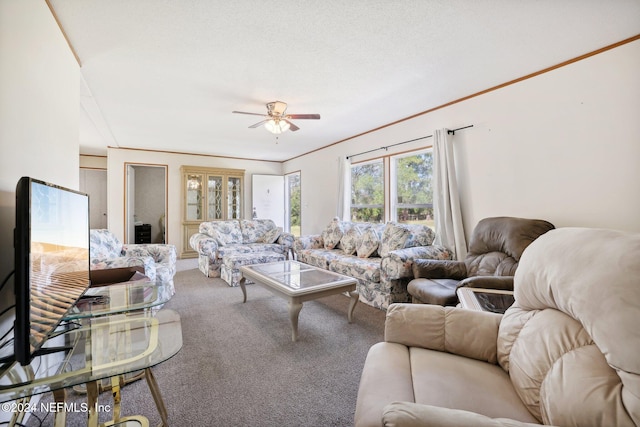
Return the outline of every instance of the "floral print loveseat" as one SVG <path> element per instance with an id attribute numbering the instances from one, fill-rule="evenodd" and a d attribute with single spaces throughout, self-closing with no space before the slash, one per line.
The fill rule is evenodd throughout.
<path id="1" fill-rule="evenodd" d="M 294 238 L 292 234 L 285 232 L 270 219 L 256 219 L 254 220 L 233 220 L 204 222 L 200 224 L 198 233 L 191 236 L 189 240 L 191 248 L 198 252 L 198 261 L 199 269 L 208 277 L 221 277 L 221 268 L 225 256 L 254 253 L 258 257 L 266 253 L 274 253 L 281 254 L 287 257 L 293 246 Z M 236 283 L 230 277 L 227 283 Z M 261 261 L 256 257 L 256 261 Z"/>
<path id="2" fill-rule="evenodd" d="M 122 244 L 114 234 L 106 229 L 91 229 L 90 234 L 90 254 L 91 270 L 98 270 L 138 266 L 143 267 L 146 276 L 154 281 L 161 282 L 165 285 L 165 290 L 170 294 L 166 297 L 174 296 L 175 290 L 173 280 L 176 270 L 176 249 L 174 245 L 168 244 Z"/>
<path id="3" fill-rule="evenodd" d="M 410 302 L 410 296 L 407 291 L 407 283 L 413 279 L 412 266 L 414 259 L 434 259 L 447 260 L 452 258 L 451 252 L 442 246 L 431 245 L 436 235 L 428 226 L 390 222 L 385 224 L 359 223 L 343 221 L 335 217 L 321 234 L 301 236 L 295 239 L 294 251 L 298 261 L 349 276 L 358 280 L 357 288 L 361 301 L 372 306 L 386 310 L 391 303 L 402 302 Z"/>

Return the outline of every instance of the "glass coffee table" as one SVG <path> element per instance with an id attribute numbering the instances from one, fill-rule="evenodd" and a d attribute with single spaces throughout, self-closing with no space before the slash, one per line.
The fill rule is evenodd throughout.
<path id="1" fill-rule="evenodd" d="M 360 296 L 356 290 L 357 280 L 350 277 L 291 260 L 277 262 L 251 265 L 239 267 L 243 277 L 240 281 L 240 287 L 243 293 L 243 303 L 247 301 L 246 280 L 250 280 L 288 301 L 289 305 L 289 312 L 292 329 L 292 341 L 296 341 L 298 336 L 298 319 L 303 302 L 339 293 L 348 293 L 351 299 L 347 315 L 349 323 L 352 323 L 353 312 Z"/>

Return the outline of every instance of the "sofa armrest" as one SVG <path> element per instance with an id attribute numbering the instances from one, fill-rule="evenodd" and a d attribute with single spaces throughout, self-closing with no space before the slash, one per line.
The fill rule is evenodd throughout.
<path id="1" fill-rule="evenodd" d="M 503 427 L 528 427 L 539 426 L 539 424 L 527 423 L 511 419 L 503 418 L 491 418 L 484 415 L 468 411 L 434 406 L 410 402 L 394 402 L 385 406 L 383 410 L 382 422 L 385 427 Z"/>
<path id="2" fill-rule="evenodd" d="M 321 234 L 315 234 L 311 235 L 307 235 L 296 237 L 294 242 L 293 249 L 297 254 L 300 250 L 307 249 L 319 249 L 324 248 L 324 241 Z"/>
<path id="3" fill-rule="evenodd" d="M 458 284 L 458 287 L 469 287 L 489 289 L 493 289 L 513 291 L 514 289 L 513 285 L 514 277 L 512 276 L 473 276 L 475 277 L 470 277 L 463 280 Z"/>
<path id="4" fill-rule="evenodd" d="M 190 237 L 189 241 L 190 247 L 201 255 L 206 255 L 210 256 L 213 254 L 215 254 L 218 248 L 218 244 L 215 238 L 203 233 L 195 233 Z"/>
<path id="5" fill-rule="evenodd" d="M 497 364 L 497 341 L 499 325 L 502 315 L 495 313 L 425 304 L 415 304 L 397 303 L 389 306 L 386 316 L 385 325 L 385 341 L 398 343 L 410 347 L 418 347 L 455 354 L 491 363 Z"/>
<path id="6" fill-rule="evenodd" d="M 441 246 L 435 245 L 421 246 L 394 250 L 389 252 L 386 256 L 382 257 L 381 264 L 381 268 L 388 279 L 394 279 L 413 278 L 413 273 L 412 268 L 414 260 L 421 259 L 428 259 L 449 260 L 452 256 L 449 250 Z"/>
<path id="7" fill-rule="evenodd" d="M 175 264 L 177 258 L 175 245 L 169 244 L 127 244 L 122 247 L 123 256 L 151 256 L 156 263 L 165 264 Z"/>
<path id="8" fill-rule="evenodd" d="M 287 248 L 288 249 L 293 249 L 293 247 L 296 237 L 292 234 L 288 232 L 282 232 L 278 238 L 276 242 L 281 245 Z"/>
<path id="9" fill-rule="evenodd" d="M 414 278 L 439 279 L 448 279 L 461 280 L 467 278 L 467 272 L 466 265 L 463 261 L 449 260 L 417 259 L 414 262 L 412 267 Z"/>

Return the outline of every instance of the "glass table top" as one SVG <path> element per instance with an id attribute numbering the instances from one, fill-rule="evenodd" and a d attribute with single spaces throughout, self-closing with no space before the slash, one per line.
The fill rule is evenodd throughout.
<path id="1" fill-rule="evenodd" d="M 106 286 L 89 288 L 76 304 L 65 316 L 65 320 L 77 319 L 95 317 L 145 309 L 156 307 L 165 303 L 171 298 L 170 293 L 165 284 L 149 281 L 142 280 Z"/>
<path id="2" fill-rule="evenodd" d="M 293 290 L 297 290 L 314 289 L 320 287 L 329 287 L 352 283 L 355 284 L 356 280 L 350 277 L 317 268 L 313 266 L 295 261 L 289 260 L 278 262 L 245 266 L 241 267 L 241 271 L 248 277 L 264 281 L 270 281 Z"/>
<path id="3" fill-rule="evenodd" d="M 36 394 L 42 393 L 145 369 L 156 365 L 174 356 L 182 348 L 182 335 L 180 317 L 175 311 L 165 309 L 155 312 L 143 311 L 84 319 L 80 325 L 77 321 L 68 322 L 60 327 L 61 334 L 48 340 L 43 348 L 50 346 L 63 346 L 66 350 L 36 357 L 29 366 L 23 366 L 14 362 L 0 366 L 0 403 Z"/>

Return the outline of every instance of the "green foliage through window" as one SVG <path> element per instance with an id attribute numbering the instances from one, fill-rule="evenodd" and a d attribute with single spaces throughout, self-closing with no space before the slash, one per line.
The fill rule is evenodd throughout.
<path id="1" fill-rule="evenodd" d="M 359 222 L 384 222 L 384 183 L 383 162 L 382 160 L 375 162 L 352 166 L 351 171 L 351 220 Z"/>
<path id="2" fill-rule="evenodd" d="M 396 196 L 395 205 L 397 221 L 404 223 L 421 223 L 433 227 L 433 198 L 432 181 L 433 159 L 431 152 L 424 152 L 418 154 L 395 158 L 395 190 Z"/>
<path id="3" fill-rule="evenodd" d="M 351 220 L 361 222 L 384 222 L 388 220 L 385 216 L 384 210 L 385 198 L 385 179 L 389 180 L 392 193 L 390 198 L 391 208 L 391 219 L 403 223 L 418 223 L 427 225 L 433 228 L 434 224 L 433 213 L 433 196 L 432 183 L 433 159 L 431 151 L 422 151 L 415 154 L 392 156 L 370 162 L 353 165 L 351 169 Z M 384 169 L 385 161 L 390 161 L 391 176 L 385 178 Z"/>
<path id="4" fill-rule="evenodd" d="M 298 172 L 286 175 L 286 188 L 288 199 L 288 223 L 289 229 L 288 231 L 297 236 L 300 236 L 301 220 L 301 182 L 300 173 Z"/>

